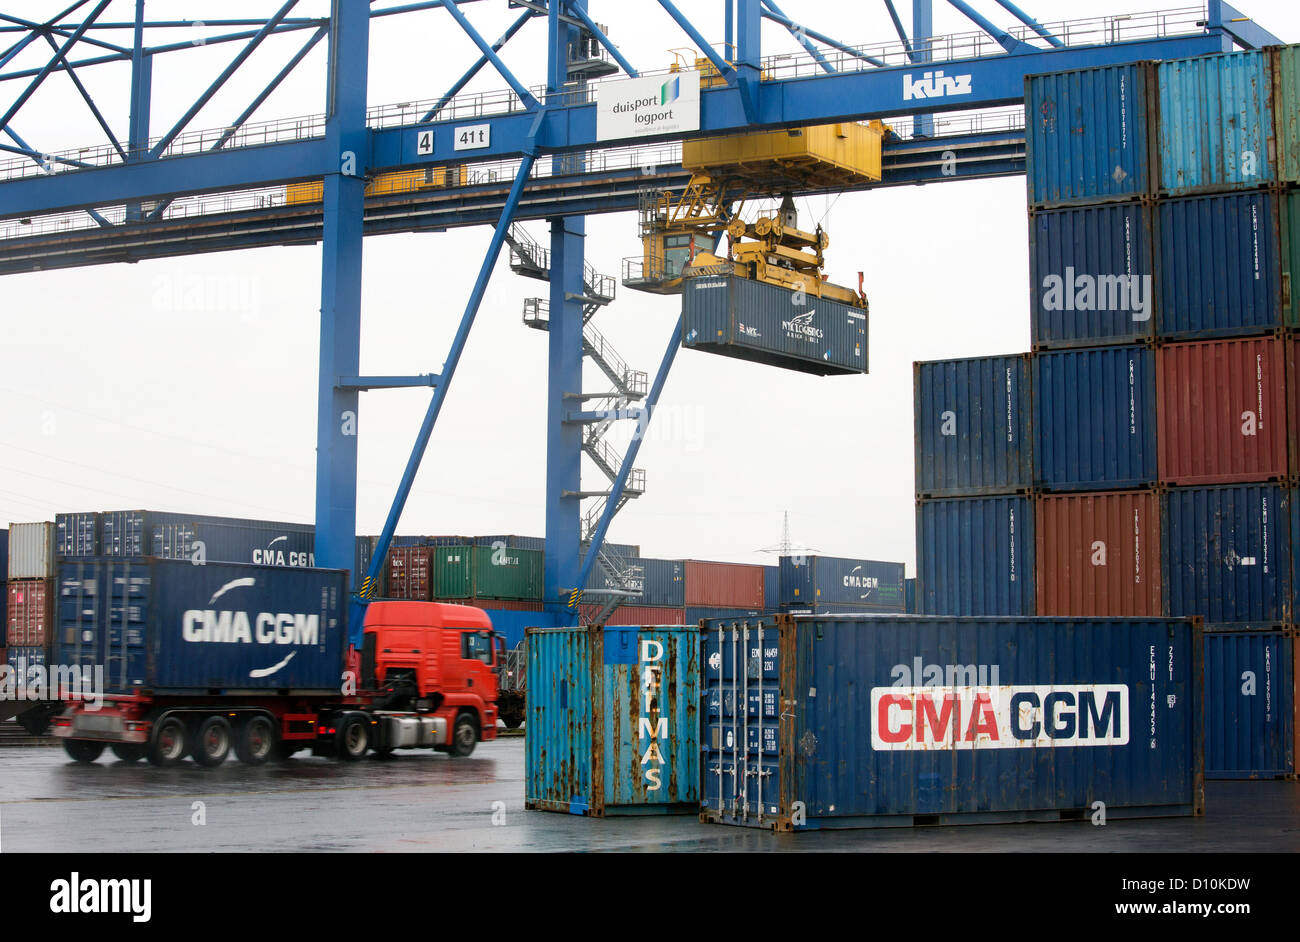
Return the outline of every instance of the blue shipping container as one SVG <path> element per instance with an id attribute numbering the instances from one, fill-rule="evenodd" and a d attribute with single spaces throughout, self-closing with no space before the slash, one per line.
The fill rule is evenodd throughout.
<path id="1" fill-rule="evenodd" d="M 1122 346 L 1036 354 L 1033 369 L 1036 485 L 1047 490 L 1077 490 L 1139 488 L 1157 481 L 1155 365 L 1154 350 L 1144 346 Z"/>
<path id="2" fill-rule="evenodd" d="M 1160 190 L 1173 195 L 1254 186 L 1272 182 L 1277 178 L 1273 110 L 1273 80 L 1269 52 L 1258 50 L 1157 62 L 1159 123 L 1158 144 Z"/>
<path id="3" fill-rule="evenodd" d="M 339 691 L 344 658 L 348 577 L 346 570 L 290 569 L 222 563 L 195 565 L 183 560 L 99 558 L 60 562 L 55 617 L 57 656 L 62 665 L 104 666 L 108 693 L 125 693 L 141 687 L 158 693 L 219 690 L 226 694 L 275 690 L 327 693 Z"/>
<path id="4" fill-rule="evenodd" d="M 1147 63 L 1133 63 L 1026 77 L 1026 173 L 1030 206 L 1133 198 L 1151 194 L 1149 135 L 1154 123 L 1150 99 L 1151 72 Z"/>
<path id="5" fill-rule="evenodd" d="M 700 621 L 705 619 L 725 617 L 748 618 L 760 616 L 764 613 L 755 609 L 707 607 L 696 606 L 684 608 L 684 623 L 689 626 L 697 626 Z"/>
<path id="6" fill-rule="evenodd" d="M 1035 531 L 1032 499 L 1026 496 L 955 498 L 918 501 L 917 510 L 917 609 L 921 614 L 953 616 L 1027 616 L 1036 614 L 1035 561 Z"/>
<path id="7" fill-rule="evenodd" d="M 1028 355 L 1002 356 L 914 363 L 915 471 L 918 497 L 1008 493 L 1029 490 L 1033 481 L 1031 369 Z"/>
<path id="8" fill-rule="evenodd" d="M 654 559 L 642 557 L 623 557 L 623 562 L 627 563 L 626 590 L 637 594 L 624 598 L 623 604 L 648 607 L 671 607 L 682 608 L 685 604 L 685 569 L 683 561 Z M 623 588 L 612 579 L 598 563 L 593 568 L 586 585 L 585 590 L 611 590 Z"/>
<path id="9" fill-rule="evenodd" d="M 698 707 L 700 674 L 698 629 L 693 627 L 595 628 L 532 629 L 527 633 L 526 808 L 599 816 L 621 814 L 698 813 L 700 796 Z"/>
<path id="10" fill-rule="evenodd" d="M 819 604 L 852 604 L 858 611 L 903 612 L 905 607 L 904 580 L 904 564 L 862 559 L 839 558 L 826 556 L 782 556 L 779 560 L 781 603 L 798 605 Z"/>
<path id="11" fill-rule="evenodd" d="M 1165 613 L 1174 616 L 1201 616 L 1209 626 L 1241 629 L 1279 627 L 1293 623 L 1291 501 L 1286 489 L 1270 484 L 1242 484 L 1225 486 L 1173 488 L 1161 496 L 1162 559 Z"/>
<path id="12" fill-rule="evenodd" d="M 63 557 L 91 556 L 99 554 L 98 514 L 92 513 L 57 514 L 55 518 L 55 555 Z"/>
<path id="13" fill-rule="evenodd" d="M 683 285 L 683 346 L 788 369 L 820 375 L 868 372 L 867 311 L 826 298 L 797 293 L 780 286 L 733 276 L 706 276 L 686 279 Z"/>
<path id="14" fill-rule="evenodd" d="M 904 616 L 785 617 L 759 627 L 720 620 L 706 625 L 703 641 L 703 808 L 706 821 L 779 830 L 1013 821 L 1088 820 L 1094 801 L 1104 801 L 1108 818 L 1200 814 L 1204 808 L 1201 710 L 1201 629 L 1191 619 L 935 618 Z"/>
<path id="15" fill-rule="evenodd" d="M 779 565 L 764 567 L 764 608 L 768 611 L 775 611 L 780 604 L 780 569 Z"/>
<path id="16" fill-rule="evenodd" d="M 14 685 L 23 687 L 44 686 L 49 682 L 49 677 L 43 673 L 48 664 L 48 652 L 45 646 L 11 646 L 6 649 L 6 662 L 11 669 Z"/>
<path id="17" fill-rule="evenodd" d="M 1161 200 L 1157 207 L 1158 279 L 1157 332 L 1161 337 L 1196 339 L 1219 336 L 1262 332 L 1283 326 L 1280 202 L 1276 194 L 1260 191 L 1243 192 Z"/>
<path id="18" fill-rule="evenodd" d="M 1296 666 L 1294 638 L 1280 632 L 1205 632 L 1205 755 L 1206 777 L 1217 779 L 1251 779 L 1281 777 L 1294 774 L 1296 754 L 1295 693 Z"/>
<path id="19" fill-rule="evenodd" d="M 1153 336 L 1155 307 L 1152 210 L 1143 203 L 1086 206 L 1032 213 L 1030 221 L 1031 336 L 1034 349 L 1110 344 L 1150 340 Z"/>
<path id="20" fill-rule="evenodd" d="M 512 650 L 522 641 L 528 628 L 551 628 L 560 626 L 568 620 L 562 613 L 535 612 L 484 608 L 491 621 L 494 631 L 502 635 L 507 650 Z"/>
<path id="21" fill-rule="evenodd" d="M 917 582 L 916 578 L 910 578 L 905 581 L 906 611 L 909 614 L 916 614 L 918 610 L 917 607 L 917 593 L 916 586 Z"/>

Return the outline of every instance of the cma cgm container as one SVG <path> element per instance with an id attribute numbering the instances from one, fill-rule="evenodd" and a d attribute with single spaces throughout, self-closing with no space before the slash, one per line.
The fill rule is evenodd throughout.
<path id="1" fill-rule="evenodd" d="M 245 563 L 292 567 L 314 566 L 314 527 L 308 524 L 151 511 L 131 510 L 100 513 L 100 546 L 103 555 L 113 557 L 157 556 L 161 558 Z"/>
<path id="2" fill-rule="evenodd" d="M 1198 615 L 1215 628 L 1263 628 L 1293 624 L 1290 495 L 1285 488 L 1268 484 L 1239 484 L 1219 487 L 1172 488 L 1162 495 L 1162 563 L 1165 612 L 1170 615 Z"/>
<path id="3" fill-rule="evenodd" d="M 5 641 L 8 646 L 34 647 L 44 647 L 53 640 L 52 622 L 55 591 L 52 580 L 10 580 L 6 586 L 7 605 Z"/>
<path id="4" fill-rule="evenodd" d="M 61 557 L 90 556 L 99 554 L 98 514 L 93 513 L 82 513 L 59 514 L 55 516 L 56 555 Z"/>
<path id="5" fill-rule="evenodd" d="M 337 694 L 346 645 L 347 570 L 292 569 L 220 563 L 196 566 L 184 561 L 98 557 L 63 561 L 59 567 L 55 649 L 60 665 L 104 666 L 106 692 L 121 694 L 144 688 L 161 693 L 317 692 Z"/>
<path id="6" fill-rule="evenodd" d="M 1204 637 L 1205 653 L 1205 769 L 1207 779 L 1254 779 L 1283 777 L 1295 774 L 1298 747 L 1295 709 L 1296 653 L 1294 637 L 1282 632 L 1206 632 Z"/>
<path id="7" fill-rule="evenodd" d="M 998 497 L 955 498 L 919 501 L 917 508 L 917 606 L 920 614 L 954 616 L 990 615 L 1019 616 L 1036 614 L 1034 504 L 1030 497 L 1013 495 Z"/>
<path id="8" fill-rule="evenodd" d="M 55 530 L 52 522 L 10 524 L 9 533 L 7 579 L 44 579 L 54 576 Z"/>
<path id="9" fill-rule="evenodd" d="M 1032 212 L 1030 226 L 1031 341 L 1035 349 L 1122 343 L 1149 340 L 1154 336 L 1153 237 L 1151 208 L 1143 202 L 1086 206 Z"/>
<path id="10" fill-rule="evenodd" d="M 1230 340 L 1213 340 L 1165 345 L 1157 351 L 1159 477 L 1162 482 L 1182 485 L 1277 480 L 1288 476 L 1285 346 L 1281 337 Z"/>
<path id="11" fill-rule="evenodd" d="M 1033 482 L 1031 370 L 1029 356 L 1017 355 L 922 362 L 914 363 L 914 398 L 916 493 L 921 497 L 1027 492 Z"/>
<path id="12" fill-rule="evenodd" d="M 1134 488 L 1156 483 L 1158 473 L 1156 439 L 1156 383 L 1155 352 L 1148 347 L 1133 345 L 1035 354 L 1033 375 L 1036 484 L 1044 490 L 1080 490 Z"/>
<path id="13" fill-rule="evenodd" d="M 788 369 L 820 375 L 863 373 L 867 372 L 867 314 L 864 309 L 755 280 L 730 275 L 694 277 L 683 281 L 683 346 Z"/>
<path id="14" fill-rule="evenodd" d="M 1245 51 L 1226 54 L 1157 62 L 1159 190 L 1174 195 L 1262 185 L 1276 180 L 1275 133 L 1273 110 L 1273 78 L 1269 51 Z"/>
<path id="15" fill-rule="evenodd" d="M 779 562 L 781 603 L 789 605 L 816 604 L 853 605 L 859 612 L 905 612 L 904 564 L 871 560 L 816 556 L 781 556 Z"/>
<path id="16" fill-rule="evenodd" d="M 692 560 L 685 560 L 685 602 L 687 606 L 731 608 L 759 610 L 763 608 L 764 576 L 764 567 L 756 565 Z"/>
<path id="17" fill-rule="evenodd" d="M 1151 194 L 1149 136 L 1154 125 L 1154 109 L 1149 97 L 1152 78 L 1150 67 L 1145 62 L 1028 76 L 1025 81 L 1026 119 L 1026 170 L 1029 204 L 1035 207 L 1054 204 L 1133 199 Z"/>
<path id="18" fill-rule="evenodd" d="M 1283 278 L 1280 200 L 1275 193 L 1257 190 L 1162 200 L 1157 204 L 1157 335 L 1163 338 L 1189 338 L 1258 333 L 1283 326 Z"/>
<path id="19" fill-rule="evenodd" d="M 661 626 L 656 627 L 531 629 L 527 633 L 526 808 L 596 816 L 657 813 L 698 813 L 700 796 L 698 711 L 700 700 L 699 632 L 697 627 Z"/>
<path id="20" fill-rule="evenodd" d="M 1200 814 L 1204 806 L 1201 737 L 1201 628 L 1193 619 L 936 618 L 900 616 L 781 617 L 760 626 L 723 620 L 706 624 L 703 634 L 703 816 L 706 821 L 779 830 L 1089 819 L 1095 802 L 1104 801 L 1108 818 Z"/>
<path id="21" fill-rule="evenodd" d="M 1035 506 L 1037 602 L 1038 615 L 1105 617 L 1162 615 L 1159 501 L 1154 491 L 1041 495 Z"/>

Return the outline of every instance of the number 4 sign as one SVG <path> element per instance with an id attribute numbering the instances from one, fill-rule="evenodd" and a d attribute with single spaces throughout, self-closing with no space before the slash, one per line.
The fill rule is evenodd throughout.
<path id="1" fill-rule="evenodd" d="M 434 151 L 434 135 L 432 130 L 424 130 L 417 133 L 417 155 L 431 155 Z"/>

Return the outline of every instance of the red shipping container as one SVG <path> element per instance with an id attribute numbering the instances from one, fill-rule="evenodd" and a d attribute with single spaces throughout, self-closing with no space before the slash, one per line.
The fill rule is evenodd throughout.
<path id="1" fill-rule="evenodd" d="M 1300 474 L 1300 340 L 1290 339 L 1284 341 L 1286 351 L 1287 386 L 1288 400 L 1288 416 L 1287 431 L 1290 474 L 1295 475 Z M 1300 726 L 1297 726 L 1297 736 L 1300 737 Z"/>
<path id="2" fill-rule="evenodd" d="M 744 608 L 762 610 L 764 595 L 764 566 L 756 565 L 685 560 L 685 607 Z"/>
<path id="3" fill-rule="evenodd" d="M 45 646 L 50 638 L 49 627 L 52 623 L 54 595 L 52 580 L 29 580 L 11 580 L 7 587 L 7 646 Z"/>
<path id="4" fill-rule="evenodd" d="M 515 611 L 528 612 L 542 612 L 545 605 L 540 601 L 481 599 L 450 599 L 445 601 L 450 604 L 458 604 L 469 605 L 487 610 Z"/>
<path id="5" fill-rule="evenodd" d="M 396 547 L 390 549 L 387 568 L 388 574 L 386 598 L 429 601 L 432 589 L 432 559 L 436 548 L 424 546 Z"/>
<path id="6" fill-rule="evenodd" d="M 1287 476 L 1288 458 L 1286 410 L 1287 402 L 1284 342 L 1275 336 L 1244 339 L 1221 339 L 1166 345 L 1157 351 L 1158 468 L 1161 482 L 1182 485 L 1197 485 L 1278 480 Z"/>
<path id="7" fill-rule="evenodd" d="M 1036 499 L 1037 615 L 1085 617 L 1162 616 L 1160 564 L 1160 500 L 1154 491 L 1123 492 L 1091 492 L 1043 496 Z"/>
<path id="8" fill-rule="evenodd" d="M 605 621 L 606 625 L 623 626 L 680 625 L 684 624 L 685 609 L 675 608 L 632 606 L 619 606 Z"/>

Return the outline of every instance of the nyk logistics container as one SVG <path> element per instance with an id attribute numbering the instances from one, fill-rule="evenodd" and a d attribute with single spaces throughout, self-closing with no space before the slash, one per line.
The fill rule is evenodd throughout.
<path id="1" fill-rule="evenodd" d="M 7 579 L 44 579 L 54 576 L 55 531 L 53 522 L 11 523 L 9 530 Z"/>
<path id="2" fill-rule="evenodd" d="M 1130 345 L 1035 354 L 1033 375 L 1036 484 L 1044 490 L 1088 490 L 1134 488 L 1156 483 L 1158 472 L 1156 440 L 1156 372 L 1154 351 L 1146 346 Z"/>
<path id="3" fill-rule="evenodd" d="M 526 808 L 596 816 L 659 813 L 698 813 L 700 797 L 699 747 L 700 663 L 698 627 L 655 626 L 651 627 L 534 629 L 527 632 L 527 684 L 525 799 Z"/>
<path id="4" fill-rule="evenodd" d="M 1026 492 L 1033 484 L 1031 369 L 1028 355 L 1016 355 L 922 362 L 914 363 L 914 400 L 916 493 L 921 497 Z"/>
<path id="5" fill-rule="evenodd" d="M 155 693 L 252 694 L 257 692 L 338 693 L 345 642 L 348 571 L 269 567 L 210 562 L 199 567 L 186 561 L 102 557 L 61 561 L 59 567 L 55 654 L 60 665 L 104 666 L 107 692 L 122 694 L 145 688 Z"/>
<path id="6" fill-rule="evenodd" d="M 7 604 L 5 641 L 8 646 L 35 647 L 44 647 L 54 638 L 51 629 L 55 591 L 52 580 L 10 580 L 6 588 Z"/>
<path id="7" fill-rule="evenodd" d="M 1147 63 L 1132 63 L 1031 76 L 1025 79 L 1026 125 L 1026 173 L 1030 206 L 1053 204 L 1133 199 L 1151 194 L 1149 135 L 1154 125 L 1154 110 L 1149 99 L 1152 74 Z"/>
<path id="8" fill-rule="evenodd" d="M 760 611 L 763 607 L 764 580 L 764 567 L 758 565 L 692 560 L 685 560 L 685 602 L 687 606 L 730 608 Z"/>
<path id="9" fill-rule="evenodd" d="M 917 611 L 921 614 L 955 616 L 1028 616 L 1036 613 L 1034 502 L 1027 496 L 1013 495 L 996 497 L 951 498 L 919 501 L 917 507 Z"/>
<path id="10" fill-rule="evenodd" d="M 1035 502 L 1037 609 L 1038 615 L 1104 617 L 1129 616 L 1161 616 L 1160 503 L 1154 491 L 1042 495 Z"/>
<path id="11" fill-rule="evenodd" d="M 1153 339 L 1154 326 L 1153 241 L 1151 208 L 1144 203 L 1121 203 L 1036 211 L 1030 215 L 1031 340 L 1034 349 L 1123 343 Z"/>
<path id="12" fill-rule="evenodd" d="M 799 556 L 787 555 L 779 558 L 781 604 L 786 605 L 801 605 L 824 604 L 851 605 L 864 612 L 905 612 L 904 564 L 861 559 L 853 559 L 824 556 Z"/>
<path id="13" fill-rule="evenodd" d="M 1213 340 L 1165 345 L 1156 352 L 1159 473 L 1161 482 L 1181 485 L 1280 480 L 1288 475 L 1285 343 L 1279 336 L 1230 340 Z"/>
<path id="14" fill-rule="evenodd" d="M 1285 632 L 1229 632 L 1205 631 L 1205 769 L 1207 779 L 1252 779 L 1285 777 L 1296 773 L 1297 739 L 1295 700 L 1297 669 L 1295 639 Z"/>
<path id="15" fill-rule="evenodd" d="M 732 275 L 710 275 L 683 279 L 682 346 L 817 375 L 866 373 L 868 365 L 867 311 L 827 298 L 790 290 L 780 286 Z"/>
<path id="16" fill-rule="evenodd" d="M 1269 51 L 1255 50 L 1156 62 L 1159 124 L 1157 150 L 1159 162 L 1159 190 L 1171 195 L 1259 186 L 1276 180 L 1276 155 L 1271 58 Z"/>
<path id="17" fill-rule="evenodd" d="M 783 616 L 757 624 L 724 619 L 707 623 L 703 632 L 703 820 L 778 830 L 1017 821 L 1088 820 L 1101 800 L 1109 818 L 1202 814 L 1201 629 L 1194 619 L 941 618 L 849 615 L 823 618 Z"/>
<path id="18" fill-rule="evenodd" d="M 1292 548 L 1290 491 L 1272 484 L 1238 484 L 1229 486 L 1173 488 L 1162 494 L 1162 564 L 1165 613 L 1173 616 L 1198 615 L 1217 629 L 1281 627 L 1294 622 L 1292 579 Z"/>

